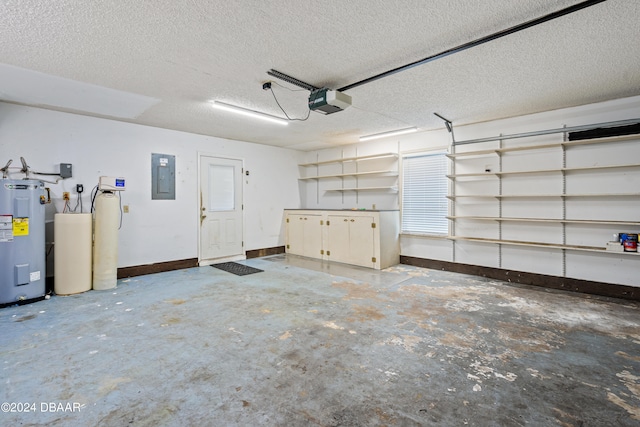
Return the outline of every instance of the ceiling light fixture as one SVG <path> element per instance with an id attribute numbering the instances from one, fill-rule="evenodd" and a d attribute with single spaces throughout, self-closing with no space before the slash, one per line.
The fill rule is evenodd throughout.
<path id="1" fill-rule="evenodd" d="M 403 129 L 374 134 L 360 137 L 359 140 L 362 142 L 377 139 L 406 134 L 416 132 L 418 130 L 415 126 L 410 128 Z"/>
<path id="2" fill-rule="evenodd" d="M 236 106 L 218 101 L 212 101 L 212 106 L 215 108 L 226 111 L 254 118 L 263 120 L 282 125 L 288 125 L 288 121 L 279 117 L 274 116 L 264 113 L 259 112 L 241 107 Z"/>

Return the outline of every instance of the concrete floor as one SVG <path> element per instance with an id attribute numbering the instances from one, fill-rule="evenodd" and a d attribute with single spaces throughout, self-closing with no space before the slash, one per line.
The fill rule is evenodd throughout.
<path id="1" fill-rule="evenodd" d="M 208 266 L 121 280 L 116 290 L 91 292 L 0 310 L 0 400 L 17 412 L 0 412 L 1 426 L 404 426 L 423 425 L 456 426 L 640 426 L 640 304 L 508 284 L 469 276 L 399 265 L 381 272 L 281 255 L 243 262 L 266 271 L 241 278 Z"/>

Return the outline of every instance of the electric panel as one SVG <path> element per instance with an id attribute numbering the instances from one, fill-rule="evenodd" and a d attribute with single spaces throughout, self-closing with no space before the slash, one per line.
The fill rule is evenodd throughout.
<path id="1" fill-rule="evenodd" d="M 152 153 L 152 200 L 175 200 L 175 155 Z"/>

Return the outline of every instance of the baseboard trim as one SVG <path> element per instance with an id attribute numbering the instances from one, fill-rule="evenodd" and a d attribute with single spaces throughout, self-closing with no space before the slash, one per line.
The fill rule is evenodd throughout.
<path id="1" fill-rule="evenodd" d="M 197 258 L 190 258 L 192 259 L 187 259 L 135 266 L 118 268 L 117 275 L 117 279 L 139 276 L 143 275 L 176 270 L 195 267 L 199 266 Z M 265 248 L 246 251 L 246 259 L 254 258 L 285 253 L 285 246 L 279 246 L 277 247 Z"/>
<path id="2" fill-rule="evenodd" d="M 402 264 L 447 271 L 484 277 L 520 284 L 537 286 L 547 288 L 629 300 L 640 301 L 640 288 L 630 286 L 591 281 L 525 272 L 472 265 L 400 255 L 400 263 Z"/>
<path id="3" fill-rule="evenodd" d="M 246 256 L 243 254 L 237 254 L 239 255 L 235 255 L 227 257 L 216 258 L 214 259 L 200 260 L 198 264 L 200 267 L 209 266 L 216 264 L 222 263 L 231 262 L 241 261 L 246 259 Z"/>
<path id="4" fill-rule="evenodd" d="M 190 259 L 186 259 L 143 265 L 119 268 L 117 271 L 117 279 L 139 276 L 143 275 L 189 268 L 196 267 L 198 266 L 198 258 L 192 258 Z"/>
<path id="5" fill-rule="evenodd" d="M 46 296 L 39 296 L 41 297 L 36 297 L 31 299 L 0 304 L 0 309 L 16 305 L 21 306 L 27 304 L 29 304 L 40 301 L 45 300 Z"/>
<path id="6" fill-rule="evenodd" d="M 279 254 L 285 253 L 285 246 L 276 246 L 278 247 L 265 248 L 253 250 L 246 251 L 246 257 L 247 259 Z"/>

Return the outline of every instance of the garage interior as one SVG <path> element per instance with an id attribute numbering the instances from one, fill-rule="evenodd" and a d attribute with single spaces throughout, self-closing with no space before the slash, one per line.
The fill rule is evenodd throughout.
<path id="1" fill-rule="evenodd" d="M 400 2 L 364 1 L 303 4 L 291 1 L 179 4 L 162 0 L 153 4 L 5 2 L 0 8 L 0 167 L 0 305 L 3 425 L 468 425 L 525 426 L 637 425 L 640 421 L 640 281 L 637 236 L 640 231 L 640 50 L 640 5 L 631 0 L 577 1 Z"/>

